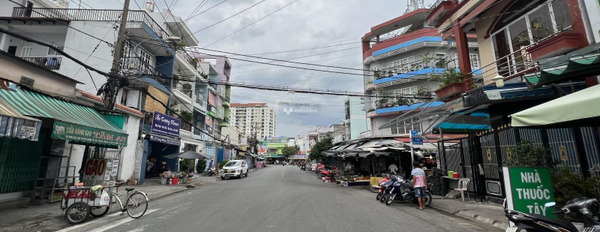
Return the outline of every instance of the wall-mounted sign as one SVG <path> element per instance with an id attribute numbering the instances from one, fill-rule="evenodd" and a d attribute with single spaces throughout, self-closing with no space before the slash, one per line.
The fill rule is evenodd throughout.
<path id="1" fill-rule="evenodd" d="M 412 138 L 412 141 L 413 145 L 423 145 L 423 138 Z"/>
<path id="2" fill-rule="evenodd" d="M 549 202 L 554 202 L 553 189 L 551 179 L 550 170 L 544 167 L 540 168 L 528 167 L 503 167 L 504 179 L 506 181 L 505 188 L 507 199 L 507 208 L 526 213 L 543 215 L 552 218 L 556 218 L 554 214 L 555 209 L 552 207 L 545 207 L 545 204 Z"/>
<path id="3" fill-rule="evenodd" d="M 175 137 L 179 137 L 179 132 L 181 123 L 180 120 L 164 114 L 158 112 L 154 112 L 153 117 L 152 125 L 151 129 L 152 133 L 154 133 L 166 135 Z"/>

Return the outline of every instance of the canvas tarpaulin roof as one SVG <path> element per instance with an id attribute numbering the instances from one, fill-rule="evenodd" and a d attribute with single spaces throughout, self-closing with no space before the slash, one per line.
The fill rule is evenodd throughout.
<path id="1" fill-rule="evenodd" d="M 599 105 L 600 101 L 600 85 L 596 85 L 585 89 L 553 100 L 536 106 L 516 113 L 511 115 L 511 125 L 514 127 L 527 127 L 542 126 L 572 122 L 573 124 L 580 120 L 588 120 L 592 123 L 600 124 L 598 120 L 589 120 L 596 118 L 600 117 L 600 109 Z"/>

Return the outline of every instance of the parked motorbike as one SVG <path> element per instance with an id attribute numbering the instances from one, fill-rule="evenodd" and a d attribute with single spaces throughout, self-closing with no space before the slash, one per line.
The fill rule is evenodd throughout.
<path id="1" fill-rule="evenodd" d="M 583 231 L 597 232 L 600 231 L 600 204 L 597 199 L 589 198 L 576 198 L 568 202 L 561 208 L 556 210 L 555 214 L 562 215 L 572 221 L 552 219 L 541 215 L 533 214 L 528 214 L 508 209 L 505 209 L 505 214 L 508 219 L 516 225 L 513 227 L 509 227 L 506 231 L 514 232 L 529 231 L 542 231 L 571 232 L 576 232 L 578 231 L 571 221 L 583 222 L 584 226 Z M 555 202 L 545 203 L 545 207 L 555 207 Z"/>
<path id="2" fill-rule="evenodd" d="M 388 192 L 385 197 L 384 201 L 386 205 L 390 205 L 394 201 L 399 201 L 408 203 L 409 202 L 418 204 L 418 199 L 419 198 L 415 197 L 415 192 L 411 182 L 405 179 L 401 176 L 396 176 L 395 181 L 391 184 L 390 188 L 386 188 L 385 192 Z M 429 184 L 429 188 L 425 192 L 425 206 L 429 206 L 432 200 L 432 196 L 429 190 L 432 184 Z M 394 179 L 394 177 L 391 178 Z"/>
<path id="3" fill-rule="evenodd" d="M 211 168 L 207 171 L 207 175 L 210 176 L 215 176 L 216 174 L 216 169 L 213 167 Z"/>
<path id="4" fill-rule="evenodd" d="M 378 185 L 379 187 L 377 193 L 378 191 L 376 198 L 378 200 L 380 200 L 382 195 L 383 195 L 385 188 L 384 184 L 390 180 L 391 176 L 387 175 L 383 178 L 383 179 L 379 181 Z"/>

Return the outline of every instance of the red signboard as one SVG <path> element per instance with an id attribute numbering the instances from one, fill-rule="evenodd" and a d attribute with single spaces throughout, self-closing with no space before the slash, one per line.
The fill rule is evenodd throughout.
<path id="1" fill-rule="evenodd" d="M 86 162 L 85 169 L 85 175 L 88 176 L 104 176 L 104 173 L 106 169 L 106 160 L 100 159 L 91 159 Z"/>

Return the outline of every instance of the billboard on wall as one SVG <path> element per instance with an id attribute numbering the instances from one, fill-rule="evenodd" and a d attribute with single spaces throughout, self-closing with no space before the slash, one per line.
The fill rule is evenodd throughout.
<path id="1" fill-rule="evenodd" d="M 179 119 L 154 111 L 153 118 L 151 128 L 151 132 L 153 133 L 171 136 L 174 137 L 179 137 L 179 132 L 181 123 Z"/>

